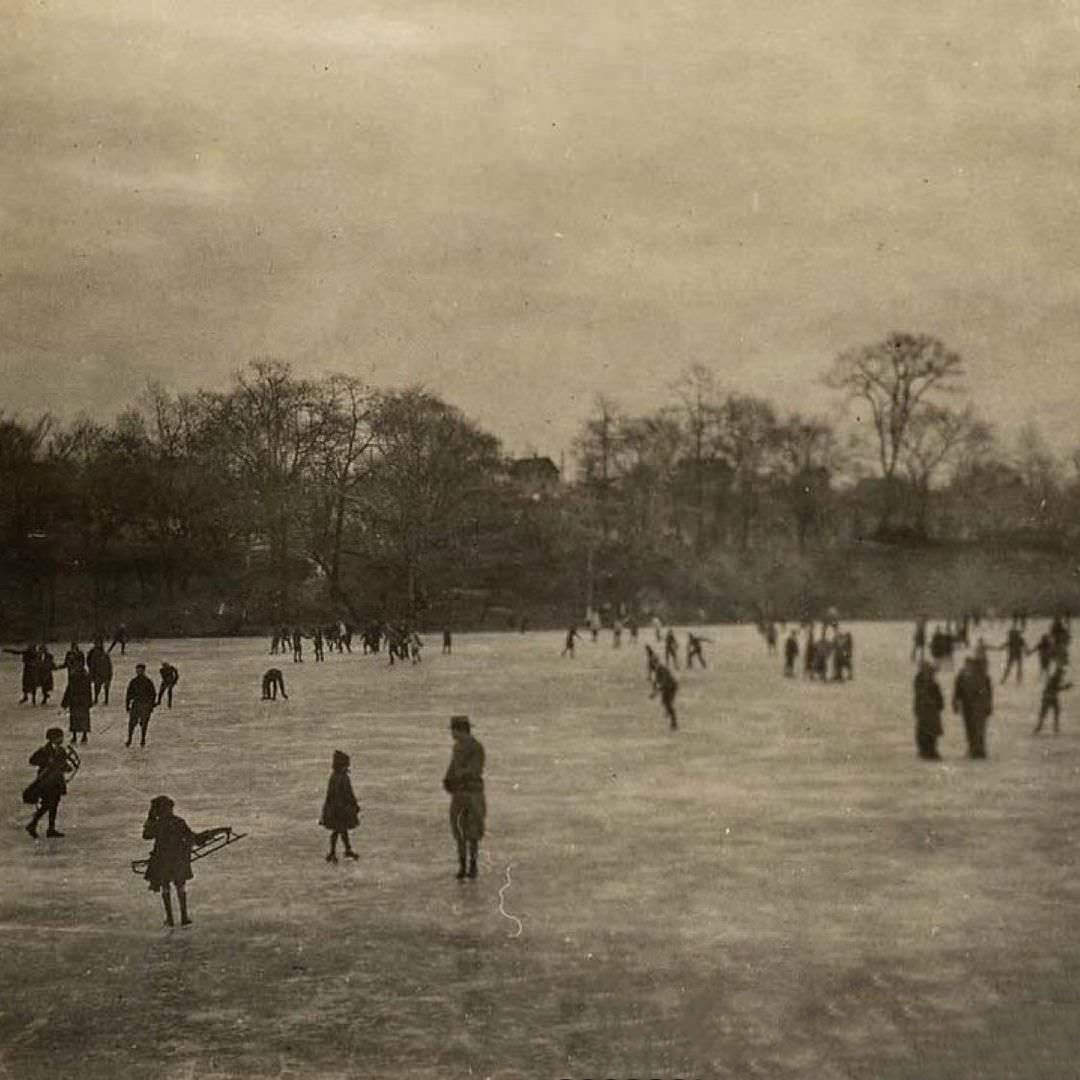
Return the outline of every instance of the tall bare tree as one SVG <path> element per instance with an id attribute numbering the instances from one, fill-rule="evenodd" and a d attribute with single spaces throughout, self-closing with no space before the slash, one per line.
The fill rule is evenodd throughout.
<path id="1" fill-rule="evenodd" d="M 291 564 L 296 552 L 295 535 L 301 513 L 305 483 L 324 448 L 332 426 L 324 397 L 315 383 L 295 378 L 288 364 L 277 360 L 257 360 L 236 374 L 233 389 L 216 400 L 216 420 L 227 434 L 237 482 L 252 494 L 255 526 L 268 537 L 272 570 L 277 586 L 280 617 L 288 617 L 293 573 Z"/>
<path id="2" fill-rule="evenodd" d="M 684 428 L 685 456 L 689 473 L 694 522 L 694 541 L 696 553 L 700 556 L 704 551 L 707 537 L 706 522 L 706 496 L 707 480 L 710 464 L 716 460 L 722 410 L 721 395 L 714 375 L 704 364 L 696 363 L 689 368 L 677 379 L 672 388 L 679 399 Z"/>
<path id="3" fill-rule="evenodd" d="M 932 403 L 935 395 L 947 395 L 959 389 L 964 370 L 961 357 L 936 338 L 924 334 L 892 333 L 881 342 L 840 353 L 825 377 L 826 385 L 844 393 L 850 401 L 867 412 L 874 434 L 876 455 L 885 487 L 885 496 L 879 528 L 884 532 L 891 527 L 898 504 L 897 476 L 917 417 Z"/>

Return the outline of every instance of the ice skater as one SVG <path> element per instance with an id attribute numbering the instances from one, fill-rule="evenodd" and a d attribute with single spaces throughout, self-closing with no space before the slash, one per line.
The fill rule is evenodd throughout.
<path id="1" fill-rule="evenodd" d="M 172 709 L 173 699 L 173 691 L 179 680 L 178 668 L 164 661 L 159 670 L 161 680 L 156 703 L 159 706 L 164 698 L 167 702 L 167 707 Z"/>
<path id="2" fill-rule="evenodd" d="M 944 698 L 933 666 L 929 661 L 921 660 L 914 680 L 913 693 L 913 707 L 916 725 L 915 733 L 918 756 L 926 760 L 941 760 L 937 747 L 937 740 L 944 733 L 941 717 L 944 707 Z"/>
<path id="3" fill-rule="evenodd" d="M 157 703 L 157 692 L 152 681 L 145 675 L 146 665 L 138 662 L 135 677 L 129 682 L 125 697 L 125 710 L 129 713 L 128 736 L 125 745 L 130 748 L 136 727 L 140 729 L 141 735 L 140 745 L 145 746 L 147 729 L 153 711 Z"/>
<path id="4" fill-rule="evenodd" d="M 1053 731 L 1055 735 L 1060 733 L 1060 693 L 1072 688 L 1072 684 L 1065 681 L 1066 669 L 1063 664 L 1057 663 L 1046 682 L 1043 689 L 1038 720 L 1032 734 L 1037 736 L 1041 731 L 1046 718 L 1051 712 L 1053 716 Z"/>
<path id="5" fill-rule="evenodd" d="M 483 780 L 485 757 L 484 747 L 471 733 L 471 726 L 468 716 L 456 715 L 450 718 L 450 729 L 453 741 L 452 757 L 443 779 L 443 788 L 451 797 L 449 812 L 450 828 L 455 841 L 458 859 L 457 879 L 476 879 L 478 872 L 477 864 L 480 842 L 484 835 L 486 820 L 486 803 Z"/>
<path id="6" fill-rule="evenodd" d="M 18 656 L 22 662 L 22 676 L 21 680 L 22 696 L 19 704 L 27 703 L 28 699 L 33 706 L 37 704 L 37 692 L 39 685 L 39 656 L 36 643 L 31 643 L 24 649 L 3 648 L 3 652 Z"/>
<path id="7" fill-rule="evenodd" d="M 678 643 L 673 629 L 669 628 L 664 639 L 664 662 L 678 670 Z"/>
<path id="8" fill-rule="evenodd" d="M 126 625 L 121 623 L 117 628 L 114 634 L 113 639 L 107 651 L 111 653 L 114 647 L 119 643 L 121 651 L 121 656 L 125 655 L 128 638 L 128 633 Z"/>
<path id="9" fill-rule="evenodd" d="M 162 794 L 152 800 L 142 833 L 143 839 L 155 841 L 144 876 L 149 883 L 149 890 L 161 893 L 165 914 L 165 925 L 172 928 L 175 924 L 171 900 L 170 887 L 175 888 L 179 905 L 181 927 L 192 925 L 187 903 L 186 883 L 194 877 L 191 867 L 192 849 L 230 831 L 224 828 L 215 828 L 194 834 L 185 820 L 174 814 L 174 800 Z"/>
<path id="10" fill-rule="evenodd" d="M 83 745 L 87 742 L 90 729 L 90 713 L 93 703 L 90 677 L 80 660 L 76 659 L 68 672 L 67 684 L 61 702 L 61 707 L 69 711 L 69 727 L 71 735 L 71 743 L 75 743 L 80 733 Z"/>
<path id="11" fill-rule="evenodd" d="M 276 700 L 279 689 L 283 699 L 288 701 L 283 675 L 280 669 L 272 668 L 266 671 L 262 679 L 262 700 Z"/>
<path id="12" fill-rule="evenodd" d="M 351 848 L 348 831 L 357 828 L 359 823 L 359 804 L 352 787 L 349 774 L 350 760 L 348 755 L 340 751 L 334 751 L 332 759 L 332 769 L 320 818 L 320 824 L 330 831 L 330 848 L 325 861 L 337 864 L 336 844 L 339 836 L 342 840 L 345 858 L 356 860 L 360 857 Z"/>
<path id="13" fill-rule="evenodd" d="M 795 673 L 795 664 L 799 654 L 799 648 L 796 629 L 792 629 L 785 642 L 784 653 L 785 664 L 784 669 L 784 675 L 789 678 L 793 678 Z"/>
<path id="14" fill-rule="evenodd" d="M 1001 646 L 1006 652 L 1006 664 L 1000 682 L 1003 686 L 1014 666 L 1016 670 L 1016 684 L 1022 683 L 1023 667 L 1023 660 L 1027 647 L 1020 625 L 1014 624 L 1008 632 L 1005 643 Z"/>
<path id="15" fill-rule="evenodd" d="M 678 688 L 678 683 L 667 666 L 661 663 L 657 665 L 653 678 L 653 688 L 650 694 L 650 700 L 659 693 L 664 711 L 670 721 L 670 730 L 677 730 L 678 726 L 674 703 Z"/>
<path id="16" fill-rule="evenodd" d="M 695 657 L 699 662 L 701 667 L 706 668 L 706 664 L 702 649 L 702 645 L 712 640 L 703 636 L 688 632 L 686 651 L 686 664 L 687 670 L 691 670 Z"/>
<path id="17" fill-rule="evenodd" d="M 993 714 L 993 688 L 987 669 L 973 656 L 969 656 L 955 678 L 952 701 L 953 712 L 962 714 L 968 746 L 968 756 L 973 759 L 983 759 L 987 758 L 986 743 L 986 731 L 988 719 Z"/>
<path id="18" fill-rule="evenodd" d="M 113 673 L 113 668 L 111 659 L 103 644 L 103 638 L 97 638 L 87 657 L 87 665 L 93 691 L 93 700 L 96 705 L 102 693 L 104 694 L 104 704 L 109 704 L 109 694 Z"/>
<path id="19" fill-rule="evenodd" d="M 65 835 L 56 829 L 56 822 L 60 801 L 67 792 L 66 774 L 73 771 L 72 756 L 74 751 L 65 750 L 63 743 L 64 731 L 58 727 L 51 727 L 45 732 L 46 743 L 30 756 L 28 763 L 38 768 L 37 778 L 23 791 L 22 797 L 24 802 L 37 805 L 34 815 L 25 828 L 31 837 L 38 839 L 37 826 L 43 816 L 48 815 L 47 838 L 61 838 Z"/>

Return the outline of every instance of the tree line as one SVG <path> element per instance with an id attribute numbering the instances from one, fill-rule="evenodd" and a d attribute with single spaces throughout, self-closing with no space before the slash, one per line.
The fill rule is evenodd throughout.
<path id="1" fill-rule="evenodd" d="M 598 396 L 573 445 L 574 476 L 560 477 L 515 468 L 494 436 L 423 387 L 375 389 L 350 374 L 302 379 L 280 360 L 253 361 L 224 390 L 175 393 L 156 385 L 111 421 L 0 416 L 0 563 L 4 630 L 47 635 L 57 626 L 79 624 L 85 633 L 135 611 L 153 632 L 237 630 L 326 614 L 356 622 L 403 613 L 420 620 L 533 619 L 539 624 L 580 617 L 586 605 L 716 611 L 717 598 L 738 596 L 740 607 L 791 604 L 827 561 L 858 543 L 924 549 L 936 544 L 1001 545 L 1071 553 L 1080 499 L 1080 452 L 1063 459 L 1051 452 L 1034 423 L 1006 442 L 965 397 L 963 359 L 932 336 L 899 334 L 838 355 L 823 376 L 837 407 L 830 415 L 781 414 L 770 400 L 723 387 L 718 370 L 699 364 L 682 373 L 655 411 L 631 416 L 609 397 Z M 802 586 L 778 571 L 798 566 Z"/>

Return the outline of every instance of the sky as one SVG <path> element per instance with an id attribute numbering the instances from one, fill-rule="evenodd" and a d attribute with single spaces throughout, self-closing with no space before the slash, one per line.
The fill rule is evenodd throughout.
<path id="1" fill-rule="evenodd" d="M 112 417 L 153 380 L 177 390 L 224 387 L 235 370 L 258 356 L 288 360 L 299 374 L 347 370 L 379 386 L 422 382 L 499 436 L 510 452 L 565 452 L 599 392 L 634 414 L 658 407 L 689 364 L 705 363 L 725 388 L 771 397 L 783 411 L 826 412 L 836 401 L 820 380 L 836 353 L 900 330 L 933 334 L 964 356 L 975 405 L 1007 434 L 1032 419 L 1061 450 L 1080 444 L 1080 198 L 1080 0 L 908 0 L 756 0 L 445 0 L 8 0 L 0 13 L 0 411 Z"/>

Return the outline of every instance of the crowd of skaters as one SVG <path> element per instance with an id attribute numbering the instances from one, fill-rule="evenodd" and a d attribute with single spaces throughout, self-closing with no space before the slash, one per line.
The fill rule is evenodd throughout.
<path id="1" fill-rule="evenodd" d="M 955 667 L 954 653 L 957 648 L 972 647 L 954 678 L 951 709 L 963 719 L 969 758 L 987 758 L 986 732 L 988 720 L 993 715 L 994 700 L 990 653 L 1001 651 L 1005 654 L 999 684 L 1004 686 L 1014 672 L 1017 686 L 1023 683 L 1023 662 L 1026 656 L 1038 655 L 1040 691 L 1037 719 L 1031 734 L 1040 735 L 1049 716 L 1055 735 L 1060 732 L 1061 694 L 1072 687 L 1068 680 L 1069 648 L 1071 641 L 1071 613 L 1065 610 L 1055 614 L 1035 645 L 1029 646 L 1025 637 L 1029 617 L 1023 612 L 1012 612 L 1003 642 L 989 644 L 981 634 L 971 647 L 971 634 L 980 628 L 981 618 L 977 612 L 936 626 L 929 636 L 925 617 L 916 621 L 911 659 L 918 664 L 913 690 L 917 755 L 926 760 L 940 760 L 936 742 L 943 733 L 942 715 L 946 701 L 938 681 L 938 672 Z"/>
<path id="2" fill-rule="evenodd" d="M 67 670 L 67 685 L 61 706 L 70 712 L 71 747 L 64 747 L 64 730 L 52 726 L 45 732 L 45 743 L 31 754 L 29 761 L 38 774 L 23 792 L 23 800 L 36 808 L 25 830 L 36 840 L 39 821 L 48 816 L 48 838 L 64 838 L 56 823 L 60 804 L 67 791 L 67 780 L 80 764 L 73 746 L 80 737 L 85 744 L 90 730 L 89 715 L 104 690 L 106 705 L 113 667 L 99 681 L 95 661 L 99 653 L 108 661 L 108 652 L 99 636 L 87 657 L 74 642 L 60 665 L 55 662 L 46 645 L 31 643 L 23 649 L 5 649 L 23 659 L 22 703 L 37 704 L 38 692 L 47 705 L 55 671 Z M 232 830 L 222 826 L 195 833 L 174 811 L 175 802 L 162 794 L 153 798 L 141 836 L 154 842 L 144 873 L 150 889 L 161 894 L 168 927 L 176 925 L 171 894 L 177 895 L 181 927 L 191 926 L 185 885 L 193 876 L 191 862 L 204 854 L 199 848 Z M 486 819 L 483 774 L 485 757 L 483 745 L 472 734 L 468 716 L 454 715 L 450 723 L 453 751 L 442 785 L 450 796 L 450 826 L 458 856 L 458 880 L 478 877 L 478 856 Z M 337 842 L 342 841 L 345 858 L 357 859 L 347 834 L 359 824 L 359 804 L 348 775 L 350 759 L 343 751 L 334 751 L 320 822 L 332 835 L 327 862 L 337 862 Z M 147 676 L 145 663 L 137 663 L 124 700 L 129 722 L 126 745 L 130 747 L 137 732 L 144 747 L 152 712 L 163 703 L 171 709 L 179 675 L 178 667 L 166 661 L 161 664 L 159 687 Z M 385 645 L 393 664 L 395 657 L 419 663 L 422 640 L 408 625 L 373 624 L 364 632 L 365 652 L 379 653 Z M 341 651 L 351 651 L 351 631 L 328 632 L 316 627 L 310 634 L 319 661 L 326 641 Z M 286 696 L 281 669 L 271 668 L 263 678 L 263 697 Z M 302 631 L 277 632 L 270 651 L 301 650 Z M 452 634 L 448 628 L 443 633 L 443 654 L 452 651 Z"/>
<path id="3" fill-rule="evenodd" d="M 1025 656 L 1038 655 L 1042 692 L 1036 735 L 1051 716 L 1055 733 L 1059 730 L 1060 694 L 1071 686 L 1066 679 L 1070 630 L 1068 613 L 1057 614 L 1034 646 L 1025 641 L 1026 615 L 1014 614 L 1003 642 L 990 644 L 980 636 L 953 681 L 951 709 L 962 716 L 971 758 L 986 758 L 986 724 L 993 710 L 990 652 L 1005 652 L 1002 683 L 1012 675 L 1021 683 Z M 54 688 L 53 672 L 66 669 L 68 682 L 61 705 L 69 712 L 71 739 L 88 741 L 90 711 L 102 698 L 108 704 L 112 670 L 111 651 L 119 642 L 123 656 L 127 636 L 118 634 L 107 650 L 100 634 L 87 654 L 74 642 L 58 665 L 44 643 L 6 651 L 23 659 L 22 702 L 35 704 L 39 692 L 45 705 Z M 945 700 L 937 673 L 953 664 L 955 650 L 971 646 L 972 633 L 980 627 L 979 615 L 965 615 L 929 630 L 925 618 L 916 622 L 911 659 L 918 664 L 914 685 L 917 752 L 924 759 L 937 760 Z M 459 878 L 476 876 L 476 850 L 483 833 L 483 748 L 471 735 L 467 718 L 454 716 L 451 727 L 455 750 L 444 784 L 451 796 L 451 829 L 459 855 Z M 818 632 L 816 622 L 805 622 L 787 632 L 782 648 L 784 675 L 794 679 L 800 654 L 806 678 L 840 682 L 853 678 L 854 639 L 831 611 Z M 38 807 L 26 830 L 34 837 L 41 816 L 49 815 L 49 836 L 64 836 L 56 828 L 56 812 L 65 789 L 64 772 L 71 767 L 63 752 L 63 731 L 50 727 L 44 745 L 30 759 L 38 768 Z M 348 779 L 349 757 L 336 750 L 320 823 L 332 833 L 328 861 L 336 862 L 336 844 L 341 839 L 346 857 L 355 858 L 347 833 L 358 824 L 359 805 Z M 652 618 L 657 647 L 645 644 L 650 697 L 659 696 L 671 730 L 679 729 L 674 700 L 680 685 L 672 672 L 680 667 L 680 642 L 673 629 Z M 150 715 L 164 701 L 170 708 L 180 671 L 167 661 L 160 668 L 161 683 L 156 688 L 140 662 L 124 696 L 129 719 L 127 747 L 139 731 L 144 746 Z M 303 639 L 312 641 L 317 662 L 324 658 L 326 644 L 340 652 L 352 652 L 353 629 L 343 622 L 334 626 L 274 631 L 270 654 L 292 652 L 295 662 L 302 662 Z M 179 851 L 179 870 L 171 876 L 158 873 L 156 884 L 167 896 L 169 883 L 177 887 L 183 923 L 188 919 L 181 887 L 190 876 L 190 850 L 216 831 L 194 834 L 183 823 L 150 827 L 150 818 L 143 834 Z M 363 653 L 379 654 L 385 646 L 391 659 L 419 661 L 420 637 L 407 623 L 375 622 L 361 631 Z M 686 669 L 707 667 L 704 647 L 711 639 L 689 630 L 682 651 Z M 271 668 L 263 679 L 263 698 L 287 697 L 281 669 Z M 619 648 L 624 631 L 637 639 L 637 620 L 621 613 L 611 624 L 614 647 Z M 763 620 L 758 624 L 770 656 L 782 651 L 775 621 Z M 172 800 L 160 795 L 150 817 L 168 823 L 172 809 Z M 570 626 L 563 652 L 572 656 L 581 632 Z M 443 634 L 443 653 L 451 652 L 452 637 L 448 629 Z M 595 618 L 586 623 L 595 640 L 598 636 Z M 166 898 L 167 922 L 173 917 Z M 799 633 L 806 633 L 800 649 Z"/>
<path id="4" fill-rule="evenodd" d="M 304 663 L 304 640 L 311 641 L 314 662 L 325 662 L 326 651 L 351 654 L 356 631 L 349 623 L 342 621 L 313 627 L 275 627 L 271 638 L 270 655 L 291 655 L 293 663 Z M 361 651 L 363 655 L 379 654 L 385 649 L 391 665 L 398 661 L 421 662 L 424 643 L 418 632 L 408 621 L 401 620 L 394 622 L 374 620 L 364 626 L 360 632 Z M 442 633 L 443 655 L 452 651 L 452 632 L 447 626 Z"/>

